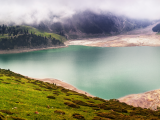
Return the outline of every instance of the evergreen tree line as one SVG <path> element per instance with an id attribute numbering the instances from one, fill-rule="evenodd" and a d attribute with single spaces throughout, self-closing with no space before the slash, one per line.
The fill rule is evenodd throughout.
<path id="1" fill-rule="evenodd" d="M 54 39 L 55 38 L 51 39 L 48 39 L 45 37 L 38 36 L 34 34 L 25 34 L 23 35 L 22 35 L 8 39 L 9 38 L 4 38 L 0 39 L 0 49 L 3 50 L 14 49 L 20 47 L 28 48 L 41 46 L 41 45 L 45 46 L 58 45 L 62 45 L 63 43 L 58 40 Z M 50 41 L 52 42 L 49 42 Z"/>
<path id="2" fill-rule="evenodd" d="M 61 41 L 57 40 L 56 39 L 51 37 L 51 34 L 49 38 L 45 37 L 47 36 L 44 37 L 40 35 L 33 34 L 32 31 L 30 34 L 27 29 L 22 28 L 19 26 L 15 26 L 7 27 L 6 25 L 2 25 L 1 27 L 0 25 L 0 35 L 2 35 L 2 36 L 0 39 L 0 49 L 3 50 L 13 49 L 17 48 L 28 47 L 26 48 L 34 47 L 43 46 L 41 45 L 46 46 L 59 45 L 63 45 L 63 43 Z M 6 33 L 7 35 L 9 37 L 3 37 L 5 33 L 5 36 L 6 36 Z"/>
<path id="3" fill-rule="evenodd" d="M 0 33 L 3 37 L 4 34 L 8 34 L 8 36 L 12 36 L 11 35 L 15 36 L 19 34 L 28 34 L 28 30 L 27 29 L 23 29 L 19 26 L 15 26 L 7 27 L 8 26 L 3 24 L 2 27 L 0 24 Z"/>

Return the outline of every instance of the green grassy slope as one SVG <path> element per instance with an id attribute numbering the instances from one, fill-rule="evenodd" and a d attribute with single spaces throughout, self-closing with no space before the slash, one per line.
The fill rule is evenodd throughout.
<path id="1" fill-rule="evenodd" d="M 28 29 L 28 32 L 31 33 L 32 31 L 33 34 L 40 35 L 43 37 L 47 36 L 45 37 L 49 38 L 51 34 L 51 38 L 54 38 L 58 40 L 62 40 L 63 42 L 66 41 L 66 38 L 63 36 L 53 33 L 44 32 L 37 29 L 33 27 L 29 26 L 20 26 L 24 29 Z"/>
<path id="2" fill-rule="evenodd" d="M 128 119 L 137 120 L 141 120 L 146 119 L 150 120 L 154 118 L 154 120 L 160 119 L 160 111 L 153 111 L 148 109 L 136 108 L 132 106 L 126 105 L 125 103 L 121 103 L 117 100 L 111 100 L 107 101 L 96 97 L 94 98 L 88 97 L 84 95 L 75 92 L 53 84 L 45 83 L 41 81 L 30 79 L 18 74 L 14 73 L 9 70 L 0 69 L 0 120 L 75 120 L 79 119 L 84 120 L 84 119 L 89 120 L 107 120 L 111 119 L 124 120 L 130 120 Z"/>
<path id="3" fill-rule="evenodd" d="M 19 49 L 30 48 L 34 48 L 39 47 L 37 48 L 47 47 L 60 46 L 64 46 L 64 41 L 65 43 L 66 39 L 65 35 L 62 36 L 54 33 L 50 33 L 41 31 L 33 27 L 29 26 L 10 26 L 8 27 L 4 25 L 2 26 L 0 26 L 0 50 L 4 50 Z"/>
<path id="4" fill-rule="evenodd" d="M 31 26 L 27 26 L 21 25 L 23 26 L 12 26 L 10 27 L 15 27 L 15 30 L 21 29 L 22 30 L 28 30 L 28 33 L 31 34 L 31 32 L 34 34 L 38 35 L 36 36 L 41 35 L 43 37 L 50 38 L 51 35 L 51 38 L 54 38 L 63 42 L 66 41 L 66 38 L 63 36 L 53 33 L 44 32 L 37 29 Z M 11 37 L 7 35 L 9 34 L 4 34 L 3 37 L 1 33 L 0 36 L 0 38 L 9 38 Z M 23 34 L 19 34 L 17 36 L 21 35 Z"/>

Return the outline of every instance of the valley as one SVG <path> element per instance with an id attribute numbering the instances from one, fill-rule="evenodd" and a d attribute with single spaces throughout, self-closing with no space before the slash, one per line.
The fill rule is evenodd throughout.
<path id="1" fill-rule="evenodd" d="M 122 47 L 139 46 L 160 46 L 160 36 L 156 34 L 156 33 L 152 31 L 152 28 L 158 24 L 159 23 L 155 23 L 155 24 L 148 26 L 148 27 L 135 30 L 124 33 L 119 35 L 107 37 L 103 37 L 90 39 L 74 40 L 70 40 L 65 42 L 66 45 L 82 45 L 86 46 L 101 47 Z"/>
<path id="2" fill-rule="evenodd" d="M 160 42 L 160 9 L 158 0 L 96 0 L 89 0 L 85 1 L 81 0 L 29 0 L 25 1 L 19 0 L 7 0 L 1 1 L 0 14 L 0 120 L 160 120 Z"/>

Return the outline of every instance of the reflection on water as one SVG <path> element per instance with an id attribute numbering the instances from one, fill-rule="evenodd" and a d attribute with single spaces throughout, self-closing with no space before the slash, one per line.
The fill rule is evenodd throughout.
<path id="1" fill-rule="evenodd" d="M 65 48 L 37 51 L 25 53 L 13 54 L 0 55 L 0 68 L 9 69 L 15 72 L 28 76 L 38 78 L 54 78 L 62 80 L 73 85 L 78 88 L 88 92 L 93 95 L 106 99 L 117 98 L 130 94 L 140 93 L 151 90 L 160 88 L 159 86 L 160 82 L 160 73 L 159 75 L 160 67 L 160 47 L 128 47 L 106 48 L 91 47 L 81 46 L 70 46 Z"/>

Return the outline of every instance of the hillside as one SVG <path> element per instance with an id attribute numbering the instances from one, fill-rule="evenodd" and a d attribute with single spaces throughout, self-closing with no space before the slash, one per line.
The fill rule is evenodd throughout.
<path id="1" fill-rule="evenodd" d="M 0 50 L 8 50 L 24 48 L 36 48 L 36 47 L 40 48 L 45 47 L 58 46 L 62 46 L 65 40 L 66 40 L 65 36 L 61 36 L 57 34 L 45 32 L 36 29 L 36 28 L 29 26 L 9 26 L 3 25 L 1 26 L 0 27 Z"/>
<path id="2" fill-rule="evenodd" d="M 43 21 L 38 25 L 33 26 L 37 28 L 38 29 L 53 32 L 61 35 L 62 34 L 66 35 L 68 38 L 69 39 L 77 39 L 90 38 L 106 36 L 116 35 L 140 28 L 144 28 L 152 24 L 153 22 L 154 21 L 144 20 L 146 19 L 140 20 L 136 19 L 132 19 L 124 16 L 120 16 L 113 14 L 109 12 L 101 13 L 97 13 L 90 11 L 85 11 L 83 12 L 79 12 L 75 13 L 72 17 L 64 19 L 63 21 L 58 21 L 53 23 L 51 22 L 43 22 Z"/>
<path id="3" fill-rule="evenodd" d="M 111 119 L 126 120 L 130 119 L 143 120 L 149 120 L 153 119 L 157 120 L 160 119 L 160 111 L 154 111 L 147 109 L 143 109 L 139 107 L 135 107 L 122 103 L 115 99 L 108 100 L 104 100 L 100 98 L 96 97 L 93 98 L 64 88 L 55 84 L 44 83 L 44 82 L 28 78 L 25 77 L 19 74 L 14 73 L 9 70 L 0 69 L 0 86 L 1 84 L 0 91 L 0 120 L 34 120 L 74 120 L 78 119 L 85 120 L 106 120 Z"/>
<path id="4" fill-rule="evenodd" d="M 157 25 L 152 28 L 152 29 L 154 32 L 158 32 L 159 35 L 160 33 L 159 34 L 160 30 L 160 24 L 157 24 Z"/>
<path id="5" fill-rule="evenodd" d="M 104 37 L 98 38 L 94 38 L 79 40 L 70 40 L 65 42 L 66 45 L 79 45 L 99 47 L 124 47 L 129 46 L 127 47 L 136 46 L 160 46 L 160 36 L 156 34 L 156 33 L 152 31 L 152 27 L 153 28 L 160 22 L 158 22 L 144 28 L 138 29 L 133 30 L 119 35 Z"/>

